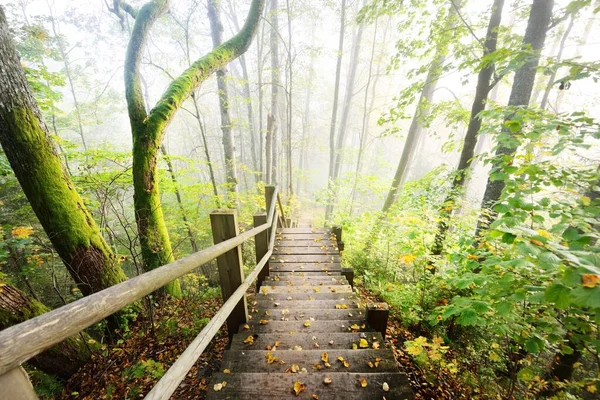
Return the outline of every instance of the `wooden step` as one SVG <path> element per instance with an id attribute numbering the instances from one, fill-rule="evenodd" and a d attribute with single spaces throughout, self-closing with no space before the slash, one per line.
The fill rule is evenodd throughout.
<path id="1" fill-rule="evenodd" d="M 359 300 L 355 293 L 326 293 L 321 292 L 319 293 L 272 293 L 265 295 L 261 293 L 257 294 L 257 301 L 265 299 L 270 300 L 278 301 L 279 300 L 307 300 L 311 301 L 328 300 L 336 300 L 339 302 L 347 302 L 353 300 Z"/>
<path id="2" fill-rule="evenodd" d="M 305 349 L 316 349 L 315 342 L 323 352 L 335 349 L 352 349 L 352 344 L 359 344 L 361 337 L 367 340 L 370 347 L 375 343 L 379 343 L 380 347 L 383 348 L 383 340 L 381 334 L 377 332 L 355 333 L 320 332 L 310 333 L 305 332 L 292 334 L 288 332 L 282 333 L 270 333 L 254 334 L 252 344 L 245 342 L 251 334 L 247 333 L 234 333 L 231 350 L 243 349 L 246 350 L 266 350 L 266 346 L 274 346 L 277 341 L 279 345 L 277 349 L 284 350 L 293 350 L 297 345 Z"/>
<path id="3" fill-rule="evenodd" d="M 285 234 L 289 233 L 294 234 L 327 234 L 327 235 L 331 234 L 331 231 L 327 229 L 323 228 L 281 228 L 277 229 L 277 234 Z"/>
<path id="4" fill-rule="evenodd" d="M 332 271 L 328 270 L 324 271 L 320 270 L 321 271 L 307 271 L 303 270 L 277 271 L 277 267 L 276 270 L 271 272 L 273 276 L 277 276 L 284 277 L 282 276 L 297 277 L 320 276 L 333 277 L 337 277 L 341 276 L 341 272 L 342 272 L 341 268 Z"/>
<path id="5" fill-rule="evenodd" d="M 347 298 L 343 300 L 338 299 L 322 300 L 317 301 L 311 300 L 287 300 L 266 298 L 259 295 L 256 302 L 252 307 L 266 309 L 298 309 L 302 310 L 317 309 L 336 309 L 336 305 L 341 307 L 345 306 L 349 309 L 356 309 L 360 307 L 364 307 L 364 304 L 357 298 Z"/>
<path id="6" fill-rule="evenodd" d="M 272 256 L 269 261 L 271 265 L 279 263 L 306 263 L 327 264 L 340 263 L 340 256 L 337 254 L 333 255 L 329 255 L 301 254 L 299 255 L 293 254 L 289 255 L 282 255 Z"/>
<path id="7" fill-rule="evenodd" d="M 276 246 L 272 254 L 278 258 L 293 254 L 296 255 L 339 255 L 339 251 L 335 248 L 327 246 L 328 247 L 323 246 L 319 247 L 314 246 L 310 247 L 302 247 Z"/>
<path id="8" fill-rule="evenodd" d="M 271 275 L 276 275 L 277 272 L 319 272 L 324 273 L 331 272 L 341 272 L 341 263 L 270 263 L 269 270 Z"/>
<path id="9" fill-rule="evenodd" d="M 315 241 L 314 239 L 306 239 L 298 238 L 300 239 L 284 240 L 276 240 L 275 247 L 291 247 L 295 248 L 310 247 L 316 247 L 327 246 L 327 248 L 333 248 L 337 249 L 337 241 L 333 240 L 325 239 Z"/>
<path id="10" fill-rule="evenodd" d="M 275 373 L 271 374 L 249 373 L 214 374 L 208 389 L 207 399 L 275 400 L 300 399 L 315 399 L 314 394 L 318 399 L 325 400 L 337 399 L 344 400 L 375 399 L 399 400 L 414 399 L 406 375 L 399 373 L 362 373 L 338 372 L 325 374 L 308 372 L 310 373 Z M 297 396 L 292 392 L 295 381 L 304 384 L 304 390 Z M 214 391 L 214 383 L 227 382 L 226 386 L 219 391 Z M 331 383 L 327 385 L 323 382 L 326 376 L 331 378 Z M 366 387 L 361 386 L 360 379 L 365 379 L 367 383 Z M 383 390 L 384 382 L 389 388 L 388 392 Z"/>
<path id="11" fill-rule="evenodd" d="M 250 313 L 254 319 L 279 320 L 284 320 L 295 321 L 293 320 L 304 321 L 311 318 L 315 320 L 339 320 L 359 318 L 360 319 L 364 319 L 366 315 L 366 308 L 354 309 L 309 309 L 305 310 L 299 309 L 271 308 L 273 309 L 257 308 L 250 307 Z"/>
<path id="12" fill-rule="evenodd" d="M 370 330 L 364 318 L 356 317 L 356 318 L 340 320 L 318 320 L 312 321 L 308 318 L 303 321 L 295 321 L 291 320 L 287 321 L 269 321 L 265 319 L 262 321 L 269 322 L 265 324 L 260 323 L 261 319 L 252 320 L 239 328 L 239 333 L 257 334 L 264 333 L 293 333 L 332 332 L 366 332 Z"/>
<path id="13" fill-rule="evenodd" d="M 347 285 L 349 284 L 345 277 L 334 277 L 334 278 L 327 276 L 324 277 L 322 276 L 317 279 L 307 279 L 306 277 L 302 277 L 286 276 L 284 277 L 278 276 L 275 281 L 275 277 L 269 277 L 263 281 L 263 286 L 292 286 L 296 287 L 315 286 L 340 285 Z"/>
<path id="14" fill-rule="evenodd" d="M 305 240 L 322 241 L 326 240 L 335 241 L 337 240 L 329 234 L 309 234 L 287 233 L 282 234 L 276 234 L 276 240 Z"/>
<path id="15" fill-rule="evenodd" d="M 300 294 L 337 293 L 353 293 L 353 288 L 349 285 L 310 285 L 306 287 L 302 286 L 274 285 L 266 284 L 268 285 L 263 284 L 259 291 L 259 295 L 282 294 Z"/>
<path id="16" fill-rule="evenodd" d="M 221 367 L 229 370 L 233 373 L 255 372 L 268 373 L 283 373 L 294 364 L 309 371 L 324 374 L 335 372 L 353 372 L 362 373 L 385 372 L 394 372 L 398 371 L 392 351 L 387 349 L 374 350 L 370 349 L 354 350 L 350 349 L 322 350 L 310 350 L 305 349 L 301 350 L 229 350 L 225 351 Z M 322 359 L 324 351 L 328 354 L 330 367 L 326 368 Z M 379 358 L 379 366 L 373 369 L 368 365 L 368 361 L 375 363 Z M 347 368 L 337 357 L 342 357 L 347 363 Z M 267 362 L 268 357 L 272 358 L 272 364 Z M 320 365 L 322 369 L 316 369 L 314 365 Z M 278 361 L 273 361 L 275 357 Z"/>

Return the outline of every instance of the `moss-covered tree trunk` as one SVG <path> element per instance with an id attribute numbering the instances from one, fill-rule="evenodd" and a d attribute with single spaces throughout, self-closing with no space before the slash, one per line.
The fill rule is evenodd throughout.
<path id="1" fill-rule="evenodd" d="M 78 370 L 88 359 L 90 355 L 89 351 L 81 336 L 74 336 L 46 350 L 42 353 L 29 360 L 28 363 L 46 373 L 54 375 L 66 380 Z M 14 325 L 20 323 L 49 311 L 43 304 L 30 297 L 15 287 L 6 283 L 0 282 L 0 331 Z"/>
<path id="2" fill-rule="evenodd" d="M 62 165 L 28 84 L 14 45 L 11 40 L 4 12 L 0 8 L 0 142 L 15 174 L 32 208 L 56 250 L 83 294 L 88 295 L 124 281 L 126 277 L 110 248 L 103 238 L 98 227 Z"/>
<path id="3" fill-rule="evenodd" d="M 162 209 L 158 184 L 158 163 L 159 150 L 167 127 L 185 100 L 211 75 L 245 52 L 250 45 L 258 27 L 265 0 L 253 0 L 246 23 L 238 34 L 195 62 L 171 83 L 154 108 L 147 113 L 144 104 L 140 71 L 141 58 L 144 51 L 149 31 L 157 19 L 168 10 L 169 0 L 154 0 L 145 4 L 138 12 L 129 13 L 136 19 L 128 46 L 125 63 L 125 75 L 126 97 L 133 139 L 133 160 L 134 204 L 145 270 L 151 270 L 173 261 L 174 257 Z M 167 293 L 176 296 L 180 294 L 179 282 L 175 281 L 166 287 Z"/>

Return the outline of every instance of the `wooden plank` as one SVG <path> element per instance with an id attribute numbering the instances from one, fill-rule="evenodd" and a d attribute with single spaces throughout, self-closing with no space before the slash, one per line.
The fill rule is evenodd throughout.
<path id="1" fill-rule="evenodd" d="M 332 320 L 355 319 L 366 319 L 366 309 L 364 308 L 348 310 L 349 309 L 309 309 L 305 310 L 297 309 L 291 309 L 273 308 L 269 309 L 261 308 L 251 308 L 249 313 L 254 321 L 262 319 L 271 320 L 283 320 L 283 319 L 292 321 L 297 320 L 301 321 L 312 320 Z"/>
<path id="2" fill-rule="evenodd" d="M 330 234 L 306 234 L 288 233 L 277 235 L 276 240 L 296 240 L 300 239 L 301 240 L 324 241 L 328 241 L 332 240 Z M 336 242 L 335 238 L 332 239 Z"/>
<path id="3" fill-rule="evenodd" d="M 341 302 L 353 300 L 358 298 L 355 293 L 321 293 L 291 293 L 287 294 L 283 293 L 272 293 L 265 296 L 261 294 L 257 294 L 257 299 L 280 300 L 310 300 L 314 301 L 325 300 L 336 300 Z"/>
<path id="4" fill-rule="evenodd" d="M 245 325 L 240 327 L 239 333 L 259 334 L 264 333 L 274 333 L 327 332 L 337 332 L 341 333 L 348 332 L 367 332 L 372 330 L 367 324 L 363 315 L 363 319 L 358 318 L 354 319 L 334 320 L 320 320 L 310 321 L 308 317 L 305 321 L 271 321 L 266 324 L 261 324 L 258 320 L 249 322 Z"/>
<path id="5" fill-rule="evenodd" d="M 359 344 L 362 334 L 368 342 L 370 348 L 374 342 L 378 342 L 383 349 L 383 339 L 380 333 L 376 332 L 362 333 L 343 333 L 331 332 L 319 333 L 321 332 L 308 333 L 304 332 L 292 334 L 287 332 L 283 333 L 265 333 L 255 335 L 252 344 L 245 342 L 250 334 L 246 333 L 236 333 L 233 338 L 231 346 L 231 350 L 266 350 L 267 345 L 273 347 L 276 342 L 279 342 L 278 350 L 293 350 L 295 346 L 300 346 L 304 349 L 316 349 L 315 342 L 323 352 L 336 349 L 352 349 L 352 344 Z"/>
<path id="6" fill-rule="evenodd" d="M 256 262 L 258 263 L 269 250 L 269 242 L 270 238 L 269 233 L 270 230 L 268 230 L 259 234 L 255 237 L 255 248 Z M 260 226 L 267 223 L 267 215 L 264 211 L 263 213 L 258 213 L 253 216 L 253 223 L 255 227 Z M 269 273 L 269 265 L 268 262 L 259 274 L 257 279 L 256 288 L 258 289 Z"/>
<path id="7" fill-rule="evenodd" d="M 315 286 L 338 285 L 349 285 L 349 282 L 345 278 L 341 278 L 337 279 L 335 278 L 314 280 L 308 280 L 305 278 L 301 278 L 287 277 L 287 279 L 278 276 L 278 280 L 272 280 L 268 279 L 263 282 L 263 285 L 268 286 L 283 286 L 304 287 Z"/>
<path id="8" fill-rule="evenodd" d="M 306 374 L 287 374 L 275 373 L 271 374 L 251 373 L 225 374 L 220 373 L 213 375 L 207 395 L 208 400 L 216 399 L 265 400 L 299 400 L 314 399 L 313 394 L 323 400 L 339 399 L 348 400 L 376 399 L 399 400 L 410 400 L 414 398 L 410 385 L 405 375 L 400 373 L 361 373 L 339 372 L 324 374 L 310 372 Z M 306 389 L 297 396 L 293 393 L 292 389 L 296 381 L 303 383 Z M 218 392 L 214 391 L 214 383 L 226 381 L 227 385 Z M 325 376 L 331 377 L 331 384 L 325 385 L 323 381 Z M 365 378 L 367 382 L 367 387 L 361 387 L 359 379 Z M 382 389 L 384 382 L 389 388 L 388 392 Z"/>
<path id="9" fill-rule="evenodd" d="M 268 308 L 297 309 L 305 310 L 314 309 L 335 309 L 337 305 L 341 306 L 345 305 L 349 309 L 354 309 L 365 305 L 357 298 L 353 299 L 337 300 L 333 299 L 316 301 L 312 300 L 294 300 L 276 299 L 262 298 L 264 299 L 257 298 L 257 302 L 253 303 L 253 307 L 266 309 Z"/>
<path id="10" fill-rule="evenodd" d="M 289 350 L 254 350 L 250 351 L 230 350 L 225 351 L 222 363 L 222 368 L 229 369 L 231 373 L 246 372 L 279 373 L 283 373 L 293 364 L 324 376 L 334 372 L 352 372 L 371 373 L 375 370 L 379 372 L 397 372 L 396 362 L 391 350 L 382 349 L 378 350 L 366 349 L 361 350 L 341 349 L 328 351 L 330 368 L 314 369 L 314 364 L 323 365 L 322 358 L 323 350 L 306 350 L 301 351 Z M 368 361 L 374 362 L 377 358 L 381 358 L 378 369 L 368 367 Z M 267 363 L 267 352 L 285 364 L 279 362 Z M 350 364 L 347 368 L 342 363 L 336 359 L 340 356 Z"/>
<path id="11" fill-rule="evenodd" d="M 277 234 L 325 234 L 329 235 L 330 234 L 330 230 L 323 228 L 307 228 L 303 227 L 305 228 L 281 228 L 277 230 Z"/>
<path id="12" fill-rule="evenodd" d="M 302 276 L 286 275 L 282 275 L 275 272 L 274 274 L 266 277 L 265 281 L 268 286 L 274 282 L 279 282 L 287 284 L 287 282 L 300 283 L 307 282 L 315 284 L 321 284 L 322 281 L 325 284 L 348 284 L 344 276 L 329 276 L 324 274 L 318 275 L 308 275 Z"/>
<path id="13" fill-rule="evenodd" d="M 271 263 L 270 268 L 271 274 L 279 272 L 307 272 L 309 271 L 325 273 L 328 272 L 337 272 L 341 274 L 342 269 L 339 263 L 328 264 L 318 263 Z"/>
<path id="14" fill-rule="evenodd" d="M 39 400 L 30 381 L 27 372 L 21 367 L 17 367 L 1 375 L 0 376 L 0 398 L 14 400 Z"/>
<path id="15" fill-rule="evenodd" d="M 339 255 L 339 253 L 336 249 L 329 247 L 324 249 L 320 247 L 312 246 L 314 247 L 283 247 L 279 246 L 274 248 L 273 255 L 278 259 L 280 255 L 284 256 L 291 255 L 325 255 L 323 256 L 332 255 Z"/>
<path id="16" fill-rule="evenodd" d="M 301 254 L 299 255 L 292 254 L 288 255 L 271 256 L 270 260 L 270 264 L 286 263 L 320 263 L 325 264 L 340 263 L 341 260 L 338 254 L 327 255 Z"/>
<path id="17" fill-rule="evenodd" d="M 337 248 L 337 242 L 335 241 L 327 240 L 315 241 L 311 239 L 298 239 L 294 240 L 276 240 L 276 247 L 316 247 L 327 246 L 327 248 Z"/>
<path id="18" fill-rule="evenodd" d="M 328 286 L 313 285 L 305 287 L 301 286 L 289 286 L 263 285 L 260 289 L 260 295 L 283 294 L 307 294 L 330 293 L 353 293 L 353 288 L 349 285 L 326 285 Z"/>
<path id="19" fill-rule="evenodd" d="M 220 285 L 224 302 L 226 301 L 244 281 L 243 261 L 241 247 L 241 245 L 217 257 L 217 262 L 219 273 Z M 211 225 L 214 243 L 218 244 L 224 241 L 237 236 L 239 233 L 236 210 L 216 210 L 210 214 Z M 239 326 L 245 323 L 248 319 L 246 295 L 244 296 L 232 311 L 230 315 L 227 319 L 228 330 L 230 338 Z"/>
<path id="20" fill-rule="evenodd" d="M 309 271 L 303 270 L 295 271 L 272 271 L 272 273 L 280 277 L 322 277 L 341 277 L 341 268 L 340 270 L 328 271 Z"/>

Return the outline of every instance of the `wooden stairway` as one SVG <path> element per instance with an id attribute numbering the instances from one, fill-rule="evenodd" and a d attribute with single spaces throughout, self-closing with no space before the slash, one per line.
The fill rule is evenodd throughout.
<path id="1" fill-rule="evenodd" d="M 405 375 L 399 372 L 392 351 L 384 346 L 382 334 L 372 329 L 367 322 L 367 309 L 343 275 L 336 236 L 323 229 L 301 228 L 284 228 L 278 230 L 273 255 L 270 262 L 269 275 L 263 283 L 250 310 L 251 320 L 234 335 L 230 349 L 225 352 L 220 372 L 212 376 L 207 399 L 364 399 L 412 399 L 413 395 Z"/>

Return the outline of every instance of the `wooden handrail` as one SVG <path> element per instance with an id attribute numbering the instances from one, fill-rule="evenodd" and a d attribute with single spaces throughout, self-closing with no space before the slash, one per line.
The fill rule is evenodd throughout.
<path id="1" fill-rule="evenodd" d="M 174 392 L 206 348 L 210 343 L 218 331 L 225 322 L 234 308 L 242 298 L 272 255 L 276 233 L 276 229 L 272 229 L 269 245 L 269 250 L 258 263 L 253 271 L 248 275 L 244 281 L 224 304 L 205 327 L 163 376 L 157 384 L 148 394 L 144 400 L 150 400 L 169 399 Z M 271 221 L 271 225 L 274 226 L 278 216 L 276 210 Z"/>
<path id="2" fill-rule="evenodd" d="M 268 212 L 267 223 L 261 225 L 232 238 L 188 256 L 78 300 L 34 318 L 0 331 L 0 376 L 13 369 L 50 347 L 77 333 L 184 275 L 200 266 L 233 249 L 266 230 L 272 227 L 270 249 L 273 247 L 273 234 L 276 230 L 277 213 L 275 209 L 275 200 L 278 196 L 276 187 Z M 248 278 L 258 275 L 253 272 Z"/>

